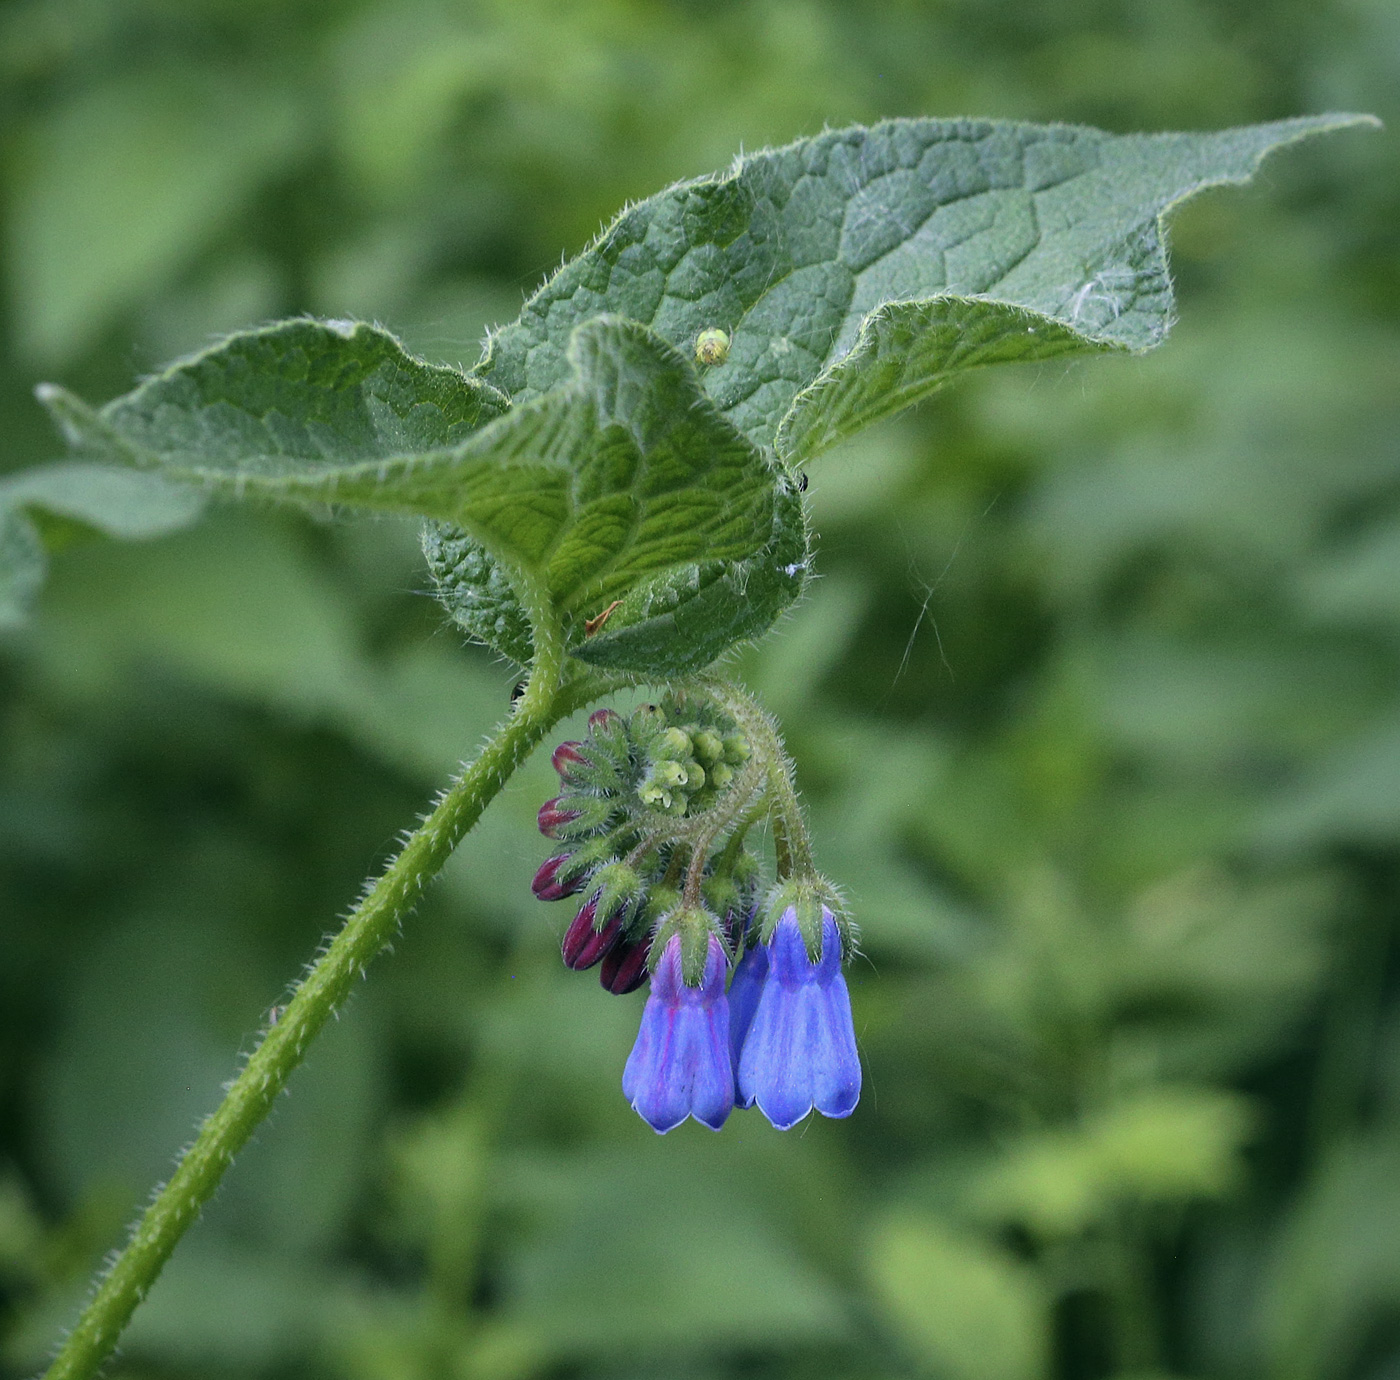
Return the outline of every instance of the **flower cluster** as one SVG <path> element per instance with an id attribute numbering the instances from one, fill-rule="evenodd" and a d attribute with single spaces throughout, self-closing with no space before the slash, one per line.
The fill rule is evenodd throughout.
<path id="1" fill-rule="evenodd" d="M 678 903 L 677 876 L 689 857 L 673 826 L 711 809 L 751 756 L 746 739 L 707 704 L 687 705 L 687 713 L 671 700 L 641 707 L 628 720 L 606 708 L 591 715 L 586 740 L 561 743 L 551 758 L 561 781 L 561 793 L 539 808 L 539 831 L 560 845 L 538 870 L 531 886 L 539 899 L 551 901 L 581 894 L 586 897 L 564 936 L 562 951 L 566 966 L 581 970 L 600 964 L 601 985 L 618 995 L 634 990 L 647 978 L 649 946 L 662 918 Z M 752 859 L 740 850 L 707 866 L 703 880 L 706 897 L 725 917 L 731 933 L 741 926 L 746 902 L 751 901 Z"/>
<path id="2" fill-rule="evenodd" d="M 631 1106 L 660 1134 L 692 1117 L 717 1131 L 735 1106 L 756 1106 L 775 1127 L 786 1130 L 815 1110 L 829 1117 L 849 1116 L 859 1099 L 861 1074 L 842 962 L 850 947 L 849 928 L 834 890 L 784 849 L 779 858 L 779 881 L 760 900 L 757 862 L 743 847 L 746 829 L 773 806 L 769 786 L 777 769 L 794 809 L 786 763 L 769 763 L 721 707 L 700 697 L 676 698 L 643 707 L 626 719 L 607 709 L 592 715 L 586 740 L 561 744 L 553 756 L 562 791 L 539 810 L 539 829 L 560 845 L 535 875 L 534 892 L 543 900 L 584 897 L 561 942 L 565 964 L 579 970 L 599 964 L 602 986 L 617 994 L 630 992 L 651 977 L 639 1033 L 623 1075 L 623 1090 Z M 774 824 L 786 839 L 798 824 L 786 816 Z M 769 755 L 782 752 L 770 729 Z"/>
<path id="3" fill-rule="evenodd" d="M 725 993 L 729 956 L 720 938 L 710 934 L 699 983 L 686 982 L 682 936 L 673 934 L 662 949 L 643 1014 L 639 1036 L 624 1071 L 623 1090 L 633 1108 L 660 1134 L 670 1130 L 690 1116 L 718 1130 L 734 1106 L 757 1106 L 774 1127 L 786 1131 L 815 1110 L 829 1117 L 847 1117 L 857 1105 L 862 1081 L 849 1000 L 841 968 L 843 945 L 835 913 L 822 907 L 819 955 L 812 959 L 794 908 L 782 912 L 767 943 L 753 943 L 739 963 Z"/>

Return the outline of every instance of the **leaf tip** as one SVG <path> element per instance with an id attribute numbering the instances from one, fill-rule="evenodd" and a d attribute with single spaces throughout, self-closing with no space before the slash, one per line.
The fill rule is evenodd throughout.
<path id="1" fill-rule="evenodd" d="M 34 394 L 38 402 L 45 408 L 60 430 L 66 442 L 73 446 L 80 446 L 90 439 L 96 422 L 96 416 L 92 408 L 78 396 L 60 385 L 45 382 L 35 385 Z"/>

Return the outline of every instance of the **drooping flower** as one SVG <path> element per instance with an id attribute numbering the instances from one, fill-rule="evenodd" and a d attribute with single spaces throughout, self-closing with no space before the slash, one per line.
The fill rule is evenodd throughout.
<path id="1" fill-rule="evenodd" d="M 540 832 L 547 837 L 554 839 L 561 837 L 561 830 L 578 819 L 580 811 L 566 807 L 561 797 L 556 797 L 543 804 L 538 811 L 537 822 Z"/>
<path id="2" fill-rule="evenodd" d="M 737 1099 L 742 1107 L 756 1104 L 776 1129 L 789 1129 L 814 1109 L 829 1117 L 848 1117 L 859 1100 L 861 1076 L 848 993 L 841 970 L 842 938 L 835 917 L 827 906 L 821 905 L 821 958 L 812 962 L 793 907 L 783 911 L 760 960 L 758 945 L 744 959 L 734 981 L 737 987 L 743 974 L 745 985 L 737 997 L 731 996 L 732 1012 L 746 1027 L 735 1042 Z M 761 985 L 751 1018 L 744 1022 L 753 984 Z"/>
<path id="3" fill-rule="evenodd" d="M 728 959 L 722 943 L 713 933 L 709 936 L 701 984 L 691 987 L 684 981 L 681 934 L 673 934 L 666 943 L 653 976 L 638 1036 L 624 1071 L 622 1086 L 630 1105 L 660 1134 L 669 1131 L 690 1116 L 717 1131 L 723 1125 L 735 1101 L 729 1038 L 729 1013 L 725 987 Z"/>
<path id="4" fill-rule="evenodd" d="M 756 1012 L 769 969 L 768 948 L 755 943 L 746 950 L 736 968 L 728 993 L 731 1049 L 734 1067 L 737 1073 L 741 1049 Z"/>

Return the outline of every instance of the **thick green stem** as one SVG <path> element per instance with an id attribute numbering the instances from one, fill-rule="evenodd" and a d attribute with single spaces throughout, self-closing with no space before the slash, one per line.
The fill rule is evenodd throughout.
<path id="1" fill-rule="evenodd" d="M 114 1349 L 125 1325 L 232 1162 L 272 1106 L 313 1039 L 345 999 L 356 980 L 393 937 L 423 890 L 505 782 L 556 722 L 586 699 L 583 693 L 564 686 L 563 657 L 556 638 L 540 638 L 532 679 L 510 718 L 451 787 L 345 921 L 344 926 L 306 974 L 275 1025 L 271 1026 L 220 1104 L 138 1222 L 127 1245 L 103 1279 L 47 1373 L 46 1380 L 88 1380 Z"/>

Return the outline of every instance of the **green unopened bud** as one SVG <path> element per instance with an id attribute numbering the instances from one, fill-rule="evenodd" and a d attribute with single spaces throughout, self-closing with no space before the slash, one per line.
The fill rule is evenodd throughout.
<path id="1" fill-rule="evenodd" d="M 687 796 L 687 807 L 689 815 L 697 815 L 711 808 L 717 800 L 717 793 L 708 785 L 700 790 Z"/>
<path id="2" fill-rule="evenodd" d="M 702 728 L 691 735 L 694 753 L 697 759 L 708 767 L 712 763 L 718 762 L 723 752 L 723 739 L 710 728 Z"/>
<path id="3" fill-rule="evenodd" d="M 707 767 L 707 780 L 718 790 L 722 790 L 733 780 L 734 774 L 733 769 L 721 760 Z"/>
<path id="4" fill-rule="evenodd" d="M 708 909 L 721 918 L 727 945 L 733 953 L 737 949 L 744 931 L 749 909 L 744 892 L 731 875 L 724 874 L 708 877 L 701 888 Z"/>
<path id="5" fill-rule="evenodd" d="M 731 872 L 735 882 L 744 894 L 749 908 L 753 906 L 758 885 L 762 877 L 762 868 L 757 858 L 745 850 L 741 850 L 733 861 Z"/>
<path id="6" fill-rule="evenodd" d="M 668 728 L 659 736 L 654 750 L 657 756 L 678 759 L 689 757 L 692 753 L 692 743 L 689 735 L 682 729 L 674 726 Z"/>
<path id="7" fill-rule="evenodd" d="M 732 766 L 738 766 L 748 761 L 751 754 L 751 749 L 746 738 L 740 734 L 732 734 L 724 737 L 723 742 L 723 756 L 725 761 Z"/>
<path id="8" fill-rule="evenodd" d="M 673 796 L 671 791 L 656 783 L 652 782 L 643 784 L 638 790 L 638 797 L 644 805 L 651 809 L 662 812 L 668 812 L 673 804 Z"/>
<path id="9" fill-rule="evenodd" d="M 660 925 L 661 918 L 680 905 L 680 893 L 675 887 L 658 885 L 651 889 L 642 911 L 642 917 L 654 927 Z"/>

